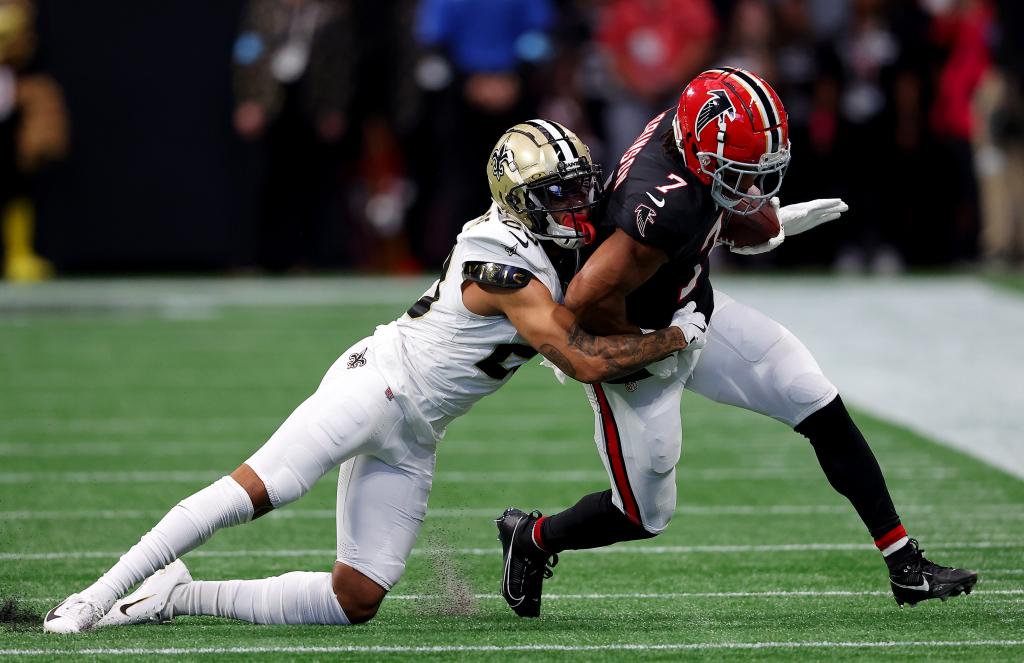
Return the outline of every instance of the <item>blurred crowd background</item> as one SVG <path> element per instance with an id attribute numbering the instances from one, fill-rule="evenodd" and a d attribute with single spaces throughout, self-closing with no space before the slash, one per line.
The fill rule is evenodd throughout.
<path id="1" fill-rule="evenodd" d="M 0 214 L 6 278 L 32 281 L 58 274 L 167 272 L 284 273 L 331 270 L 413 273 L 439 265 L 462 224 L 487 208 L 485 169 L 491 146 L 507 126 L 537 116 L 558 120 L 578 133 L 608 172 L 652 115 L 673 105 L 690 77 L 710 65 L 740 66 L 761 73 L 779 92 L 789 114 L 793 155 L 782 202 L 841 195 L 852 207 L 847 217 L 736 267 L 800 266 L 872 273 L 951 265 L 1019 267 L 1024 259 L 1024 115 L 1020 0 L 192 0 L 0 0 Z"/>

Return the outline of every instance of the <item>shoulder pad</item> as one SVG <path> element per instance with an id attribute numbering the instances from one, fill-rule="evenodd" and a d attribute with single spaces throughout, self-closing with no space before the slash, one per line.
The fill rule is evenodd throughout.
<path id="1" fill-rule="evenodd" d="M 467 261 L 463 265 L 462 275 L 464 279 L 487 285 L 504 288 L 517 289 L 525 287 L 533 277 L 532 273 L 526 269 L 521 267 L 492 262 Z"/>

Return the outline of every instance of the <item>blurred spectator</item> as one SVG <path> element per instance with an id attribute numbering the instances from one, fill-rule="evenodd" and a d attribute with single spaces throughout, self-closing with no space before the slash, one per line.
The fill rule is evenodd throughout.
<path id="1" fill-rule="evenodd" d="M 426 176 L 420 183 L 424 196 L 419 212 L 422 216 L 418 246 L 425 262 L 439 264 L 462 224 L 485 211 L 490 202 L 482 183 L 486 155 L 499 136 L 512 125 L 536 114 L 536 96 L 531 86 L 529 65 L 549 58 L 551 45 L 546 34 L 555 18 L 551 0 L 421 0 L 416 23 L 416 34 L 421 45 L 430 50 L 417 66 L 417 79 L 433 107 L 426 129 L 434 139 L 426 152 L 417 156 L 427 161 L 419 170 Z"/>
<path id="2" fill-rule="evenodd" d="M 948 176 L 939 185 L 951 215 L 949 222 L 951 243 L 944 258 L 959 261 L 969 261 L 977 258 L 980 227 L 979 200 L 971 139 L 974 131 L 971 103 L 975 93 L 990 65 L 989 39 L 992 15 L 988 3 L 982 0 L 961 0 L 938 2 L 933 0 L 929 3 L 935 13 L 932 28 L 933 41 L 946 52 L 931 105 L 930 119 L 943 151 L 944 162 L 951 164 L 945 171 Z"/>
<path id="3" fill-rule="evenodd" d="M 595 43 L 593 34 L 601 10 L 600 3 L 584 0 L 567 0 L 562 3 L 557 22 L 552 31 L 552 59 L 549 74 L 546 78 L 546 93 L 541 96 L 538 115 L 569 127 L 587 144 L 596 163 L 607 162 L 601 122 L 604 112 L 609 79 L 609 73 L 603 62 L 600 49 Z"/>
<path id="4" fill-rule="evenodd" d="M 29 0 L 0 0 L 0 217 L 5 277 L 12 280 L 32 281 L 48 277 L 52 271 L 51 266 L 34 252 L 33 243 L 35 218 L 34 207 L 29 198 L 29 178 L 49 161 L 61 158 L 68 148 L 68 121 L 61 90 L 49 75 L 31 70 L 31 60 L 35 46 L 35 37 L 33 28 L 34 6 Z"/>
<path id="5" fill-rule="evenodd" d="M 340 248 L 324 241 L 336 173 L 340 162 L 340 143 L 347 130 L 347 112 L 352 90 L 353 31 L 348 0 L 248 0 L 234 50 L 235 130 L 246 140 L 265 142 L 267 168 L 264 179 L 258 250 L 260 265 L 274 271 L 336 261 Z"/>
<path id="6" fill-rule="evenodd" d="M 840 32 L 850 20 L 851 6 L 850 0 L 808 0 L 808 14 L 813 31 L 821 40 L 830 39 Z"/>
<path id="7" fill-rule="evenodd" d="M 74 3 L 46 3 L 36 26 L 44 51 L 31 64 L 31 0 L 0 0 L 0 205 L 5 208 L 4 238 L 21 274 L 42 275 L 48 266 L 31 252 L 32 207 L 7 201 L 26 200 L 26 176 L 67 148 L 67 124 L 59 91 L 35 69 L 44 64 L 64 82 L 77 127 L 73 158 L 32 185 L 54 188 L 39 204 L 47 222 L 40 238 L 55 261 L 54 236 L 77 248 L 63 264 L 80 269 L 160 266 L 214 267 L 258 263 L 272 270 L 341 265 L 400 273 L 440 263 L 460 225 L 486 208 L 483 155 L 507 126 L 538 114 L 563 122 L 585 138 L 599 161 L 610 168 L 652 115 L 673 105 L 687 80 L 712 63 L 750 68 L 769 78 L 787 105 L 794 158 L 783 191 L 784 201 L 839 195 L 852 204 L 847 220 L 789 241 L 760 264 L 835 264 L 846 269 L 896 270 L 902 265 L 971 260 L 979 250 L 979 197 L 985 213 L 981 236 L 984 257 L 1004 263 L 1024 256 L 1024 128 L 1019 3 L 1014 0 L 600 0 L 234 0 L 228 5 L 164 3 L 159 16 L 130 4 L 131 15 L 112 28 Z M 181 64 L 170 54 L 197 10 L 205 12 L 205 48 L 187 52 Z M 259 238 L 235 255 L 246 231 L 236 226 L 242 201 L 261 197 Z M 115 223 L 107 224 L 105 183 L 114 185 L 127 169 L 134 175 Z M 172 251 L 154 237 L 176 226 L 178 214 L 168 200 L 184 203 L 190 236 Z M 162 219 L 132 245 L 110 241 L 97 227 L 119 239 L 141 213 Z M 239 8 L 244 18 L 233 47 L 233 102 L 226 69 L 203 67 L 227 57 Z M 187 88 L 198 71 L 217 71 L 198 87 L 202 105 L 165 91 Z M 259 183 L 246 196 L 226 191 L 244 168 L 240 181 Z M 112 108 L 106 99 L 123 91 L 124 103 Z M 199 158 L 203 167 L 174 176 Z M 108 29 L 107 38 L 74 39 Z M 998 36 L 997 68 L 988 63 Z M 999 5 L 1001 19 L 993 23 L 991 6 Z M 125 60 L 124 50 L 150 56 Z"/>
<path id="8" fill-rule="evenodd" d="M 982 241 L 983 258 L 998 267 L 1024 263 L 1024 141 L 1024 48 L 1015 30 L 1024 24 L 1024 5 L 1017 0 L 1004 0 L 998 4 L 998 36 L 995 52 L 995 65 L 983 80 L 975 100 L 976 164 L 980 182 L 983 214 Z"/>
<path id="9" fill-rule="evenodd" d="M 730 19 L 727 23 L 725 46 L 717 59 L 721 65 L 741 68 L 756 72 L 770 82 L 776 78 L 773 44 L 775 28 L 772 9 L 767 0 L 739 0 L 734 6 Z"/>
<path id="10" fill-rule="evenodd" d="M 675 103 L 683 88 L 692 77 L 701 71 L 710 60 L 718 23 L 710 0 L 610 0 L 602 13 L 598 30 L 598 38 L 608 57 L 611 69 L 619 85 L 611 91 L 605 119 L 606 135 L 609 151 L 605 166 L 609 169 L 633 141 L 651 117 Z"/>
<path id="11" fill-rule="evenodd" d="M 352 100 L 350 118 L 359 145 L 348 151 L 345 178 L 347 189 L 342 196 L 355 223 L 348 224 L 339 238 L 346 246 L 346 263 L 352 267 L 390 273 L 418 272 L 421 266 L 411 253 L 408 221 L 415 218 L 409 211 L 418 196 L 410 166 L 421 149 L 419 120 L 422 102 L 413 74 L 420 50 L 413 36 L 416 0 L 393 0 L 379 3 L 356 3 L 353 8 L 354 23 L 360 27 L 356 36 L 358 56 L 355 68 L 355 89 L 360 92 Z"/>
<path id="12" fill-rule="evenodd" d="M 843 195 L 852 209 L 842 229 L 845 241 L 835 264 L 842 271 L 854 271 L 867 267 L 877 271 L 896 271 L 902 267 L 902 258 L 894 245 L 890 203 L 896 199 L 896 180 L 904 175 L 878 169 L 890 151 L 892 110 L 891 96 L 894 73 L 901 54 L 901 45 L 889 22 L 884 0 L 854 0 L 851 19 L 834 41 L 840 83 L 835 151 L 840 161 L 836 176 L 842 178 L 844 187 Z"/>

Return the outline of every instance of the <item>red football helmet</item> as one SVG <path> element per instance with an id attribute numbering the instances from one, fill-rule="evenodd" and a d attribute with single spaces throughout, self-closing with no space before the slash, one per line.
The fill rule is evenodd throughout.
<path id="1" fill-rule="evenodd" d="M 684 157 L 687 167 L 705 183 L 712 185 L 712 196 L 719 205 L 737 214 L 750 214 L 778 193 L 790 158 L 787 114 L 778 95 L 761 77 L 742 69 L 724 67 L 705 71 L 692 80 L 682 93 L 673 125 L 677 145 Z M 741 210 L 735 207 L 744 197 L 751 204 Z"/>

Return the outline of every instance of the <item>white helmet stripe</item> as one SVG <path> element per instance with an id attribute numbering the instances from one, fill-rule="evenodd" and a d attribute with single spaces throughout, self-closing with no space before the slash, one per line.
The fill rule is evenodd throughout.
<path id="1" fill-rule="evenodd" d="M 561 161 L 575 161 L 578 157 L 570 141 L 567 140 L 563 131 L 554 124 L 541 119 L 529 120 L 529 124 L 539 129 L 554 144 L 558 147 L 560 153 L 559 156 Z"/>
<path id="2" fill-rule="evenodd" d="M 740 84 L 751 96 L 755 101 L 759 101 L 758 93 L 744 78 L 738 75 L 739 70 L 732 70 L 730 73 L 734 74 L 732 79 Z M 757 110 L 765 127 L 772 125 L 767 114 L 767 109 L 763 103 L 754 103 L 753 105 Z M 769 131 L 765 133 L 765 139 L 766 143 L 765 148 L 765 152 L 771 152 L 771 134 L 774 133 Z"/>
<path id="3" fill-rule="evenodd" d="M 742 69 L 736 69 L 733 73 L 753 91 L 766 113 L 766 127 L 777 127 L 770 131 L 771 144 L 769 146 L 769 152 L 775 152 L 780 148 L 782 141 L 781 116 L 775 104 L 771 93 L 759 79 Z"/>

